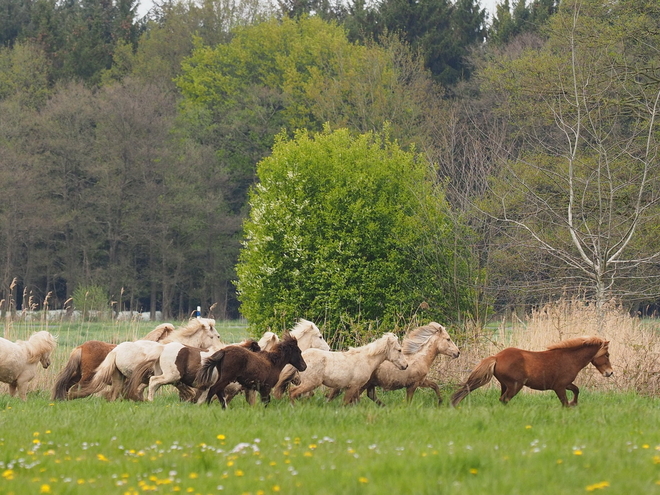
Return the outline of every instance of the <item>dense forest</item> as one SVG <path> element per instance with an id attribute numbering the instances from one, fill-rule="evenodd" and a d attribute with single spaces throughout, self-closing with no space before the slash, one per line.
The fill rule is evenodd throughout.
<path id="1" fill-rule="evenodd" d="M 461 313 L 445 304 L 441 312 L 447 319 L 484 318 L 491 312 L 523 308 L 562 296 L 588 297 L 599 304 L 615 299 L 634 311 L 651 311 L 659 298 L 660 164 L 658 160 L 660 97 L 660 4 L 655 0 L 503 0 L 490 19 L 477 0 L 279 1 L 175 0 L 159 3 L 143 18 L 137 18 L 135 0 L 0 0 L 0 287 L 3 313 L 22 309 L 67 308 L 73 295 L 100 289 L 115 310 L 161 311 L 165 318 L 186 316 L 198 305 L 217 318 L 237 318 L 241 313 L 237 269 L 259 165 L 280 141 L 294 138 L 302 130 L 316 134 L 346 128 L 351 134 L 384 133 L 396 146 L 422 157 L 442 191 L 443 215 L 454 225 L 436 239 L 435 253 L 461 253 L 461 269 L 443 268 L 448 287 L 460 287 Z"/>

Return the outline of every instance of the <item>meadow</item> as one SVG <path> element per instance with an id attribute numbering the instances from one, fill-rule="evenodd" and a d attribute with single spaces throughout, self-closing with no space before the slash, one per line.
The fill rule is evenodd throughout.
<path id="1" fill-rule="evenodd" d="M 72 347 L 90 339 L 113 341 L 139 338 L 155 326 L 151 323 L 94 323 L 6 322 L 3 335 L 10 339 L 25 338 L 33 331 L 47 329 L 59 337 L 51 368 L 40 371 L 25 402 L 7 395 L 5 385 L 0 385 L 0 494 L 88 494 L 92 492 L 126 494 L 158 492 L 257 494 L 279 493 L 350 494 L 402 493 L 421 494 L 574 494 L 587 492 L 660 494 L 660 397 L 635 383 L 656 372 L 652 361 L 643 376 L 630 348 L 646 360 L 657 351 L 657 329 L 640 351 L 642 338 L 635 333 L 635 345 L 614 339 L 613 364 L 619 381 L 605 379 L 585 369 L 580 376 L 580 406 L 563 409 L 553 392 L 521 393 L 505 407 L 498 402 L 499 390 L 494 386 L 474 391 L 455 409 L 448 406 L 449 395 L 473 363 L 496 347 L 520 342 L 527 347 L 545 331 L 545 342 L 560 340 L 550 333 L 572 334 L 569 318 L 560 326 L 556 311 L 545 311 L 553 328 L 540 330 L 547 320 L 538 316 L 526 322 L 523 333 L 512 327 L 483 335 L 467 334 L 456 340 L 464 354 L 457 360 L 440 357 L 434 373 L 445 389 L 445 402 L 437 407 L 433 391 L 420 389 L 408 405 L 402 392 L 378 392 L 387 406 L 381 409 L 365 397 L 354 407 L 343 407 L 339 401 L 326 403 L 321 392 L 292 406 L 287 400 L 273 400 L 269 406 L 249 407 L 240 396 L 224 412 L 216 402 L 207 407 L 180 402 L 171 387 L 164 387 L 153 403 L 109 402 L 97 397 L 61 402 L 50 401 L 50 390 Z M 218 322 L 218 330 L 225 341 L 237 341 L 246 336 L 244 322 Z M 632 330 L 616 327 L 627 342 L 633 333 L 649 326 L 636 324 Z M 584 330 L 585 314 L 580 317 L 580 330 Z M 615 331 L 606 326 L 602 329 L 611 334 Z"/>

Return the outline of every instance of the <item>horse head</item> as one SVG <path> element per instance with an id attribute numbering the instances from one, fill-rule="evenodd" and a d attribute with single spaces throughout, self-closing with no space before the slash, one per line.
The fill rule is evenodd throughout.
<path id="1" fill-rule="evenodd" d="M 317 348 L 328 352 L 330 349 L 321 332 L 316 325 L 312 322 L 301 318 L 294 328 L 289 332 L 297 339 L 300 350 L 305 350 L 311 348 Z"/>
<path id="2" fill-rule="evenodd" d="M 40 359 L 40 362 L 43 368 L 46 369 L 50 366 L 51 362 L 49 353 L 48 355 L 42 355 Z"/>
<path id="3" fill-rule="evenodd" d="M 459 349 L 452 340 L 447 331 L 445 327 L 435 322 L 430 322 L 429 326 L 438 329 L 435 336 L 437 348 L 438 353 L 443 354 L 449 356 L 453 358 L 458 358 L 460 354 L 460 350 Z"/>
<path id="4" fill-rule="evenodd" d="M 258 344 L 261 350 L 267 351 L 271 351 L 274 347 L 279 341 L 278 337 L 274 332 L 267 331 L 263 335 L 259 341 Z"/>
<path id="5" fill-rule="evenodd" d="M 407 369 L 408 363 L 403 353 L 402 348 L 396 335 L 392 333 L 388 333 L 383 337 L 386 339 L 387 351 L 387 355 L 386 359 L 394 364 L 398 369 L 403 370 Z"/>
<path id="6" fill-rule="evenodd" d="M 284 334 L 279 346 L 288 355 L 288 363 L 295 367 L 299 371 L 306 371 L 307 365 L 302 356 L 302 352 L 297 342 L 297 339 L 288 332 Z"/>
<path id="7" fill-rule="evenodd" d="M 591 362 L 604 377 L 608 377 L 612 376 L 614 372 L 609 359 L 610 354 L 608 349 L 609 341 L 604 341 L 599 350 L 591 361 Z"/>

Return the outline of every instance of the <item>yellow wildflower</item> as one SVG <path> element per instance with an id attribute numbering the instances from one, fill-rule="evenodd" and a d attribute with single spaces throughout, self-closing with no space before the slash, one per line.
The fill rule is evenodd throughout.
<path id="1" fill-rule="evenodd" d="M 45 494 L 51 493 L 51 489 L 50 485 L 46 484 L 42 484 L 40 488 L 40 493 Z"/>
<path id="2" fill-rule="evenodd" d="M 364 484 L 368 483 L 368 478 L 364 477 L 360 477 L 358 480 L 359 482 Z"/>
<path id="3" fill-rule="evenodd" d="M 610 483 L 607 481 L 604 481 L 590 485 L 586 487 L 586 491 L 590 491 L 589 492 L 605 488 L 610 486 Z"/>

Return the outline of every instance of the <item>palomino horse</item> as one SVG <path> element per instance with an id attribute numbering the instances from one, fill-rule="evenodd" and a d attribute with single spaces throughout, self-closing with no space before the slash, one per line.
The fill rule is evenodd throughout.
<path id="1" fill-rule="evenodd" d="M 9 391 L 11 396 L 18 394 L 21 399 L 26 400 L 27 388 L 28 384 L 36 375 L 38 363 L 45 369 L 50 366 L 50 355 L 56 346 L 56 338 L 47 331 L 40 331 L 32 335 L 28 341 L 17 340 L 15 343 L 0 337 L 0 381 L 9 384 Z"/>
<path id="2" fill-rule="evenodd" d="M 613 373 L 609 358 L 608 342 L 597 336 L 587 336 L 570 339 L 548 346 L 548 350 L 537 352 L 523 350 L 516 348 L 507 348 L 495 355 L 482 360 L 472 372 L 465 383 L 452 396 L 451 403 L 454 407 L 471 391 L 488 383 L 494 375 L 501 385 L 500 401 L 506 405 L 524 386 L 538 390 L 554 390 L 563 406 L 575 406 L 578 402 L 579 389 L 573 382 L 579 372 L 591 362 L 603 376 L 610 377 Z M 573 392 L 573 400 L 568 403 L 566 390 Z"/>
<path id="3" fill-rule="evenodd" d="M 215 394 L 225 409 L 227 405 L 225 398 L 225 389 L 231 382 L 238 382 L 246 389 L 257 390 L 260 394 L 262 403 L 267 405 L 270 400 L 270 391 L 277 381 L 284 366 L 290 364 L 300 371 L 305 371 L 306 365 L 296 339 L 286 332 L 281 341 L 276 344 L 272 351 L 266 351 L 252 352 L 240 346 L 228 346 L 218 351 L 208 358 L 202 366 L 195 382 L 195 386 L 199 388 L 211 387 L 206 399 L 207 405 Z M 218 376 L 217 380 L 213 384 L 216 369 Z"/>
<path id="4" fill-rule="evenodd" d="M 160 355 L 166 343 L 173 342 L 180 342 L 195 347 L 207 349 L 221 344 L 220 337 L 215 328 L 215 319 L 194 318 L 189 321 L 187 325 L 172 332 L 161 342 L 142 340 L 121 343 L 111 350 L 96 370 L 94 376 L 87 386 L 83 387 L 79 390 L 71 390 L 68 396 L 72 398 L 83 397 L 102 391 L 106 385 L 112 385 L 111 390 L 108 395 L 108 400 L 114 400 L 119 397 L 127 378 L 129 378 L 137 365 L 145 361 L 155 359 Z"/>
<path id="5" fill-rule="evenodd" d="M 131 397 L 140 397 L 140 387 L 148 378 L 148 401 L 153 401 L 155 393 L 162 385 L 171 384 L 178 388 L 182 396 L 192 387 L 197 374 L 206 359 L 217 351 L 228 346 L 213 347 L 207 350 L 189 346 L 176 342 L 166 343 L 159 357 L 145 361 L 136 367 L 126 385 L 126 396 Z M 262 350 L 258 342 L 250 339 L 242 343 L 236 344 L 255 352 Z M 205 401 L 208 388 L 189 397 L 191 401 L 195 398 L 198 403 Z M 265 342 L 270 343 L 269 338 Z"/>
<path id="6" fill-rule="evenodd" d="M 401 346 L 396 335 L 392 333 L 386 333 L 382 337 L 367 345 L 341 352 L 324 351 L 319 349 L 308 349 L 303 352 L 303 357 L 308 365 L 307 370 L 300 373 L 300 385 L 291 389 L 289 395 L 292 402 L 301 395 L 311 391 L 322 385 L 334 389 L 346 390 L 344 404 L 354 403 L 358 400 L 361 389 L 367 382 L 377 367 L 386 360 L 390 361 L 401 370 L 406 369 L 408 365 L 403 355 Z"/>
<path id="7" fill-rule="evenodd" d="M 368 397 L 378 404 L 384 406 L 383 402 L 376 397 L 376 386 L 388 391 L 406 388 L 406 397 L 408 402 L 412 401 L 413 396 L 417 388 L 430 388 L 434 390 L 438 399 L 438 404 L 442 404 L 442 398 L 440 390 L 437 384 L 427 378 L 430 368 L 439 353 L 456 359 L 461 354 L 458 348 L 454 343 L 445 328 L 437 322 L 432 322 L 427 325 L 412 329 L 402 342 L 403 353 L 409 366 L 402 371 L 389 361 L 383 362 L 371 376 L 369 380 L 362 388 L 360 393 L 366 389 Z M 334 388 L 328 396 L 329 400 L 333 399 L 341 390 Z"/>
<path id="8" fill-rule="evenodd" d="M 76 385 L 80 388 L 86 387 L 93 378 L 95 370 L 103 361 L 110 351 L 114 349 L 117 345 L 96 340 L 90 340 L 75 348 L 71 353 L 67 363 L 58 376 L 51 396 L 55 400 L 66 400 L 70 389 Z M 170 323 L 162 323 L 140 340 L 164 341 L 177 329 Z"/>

